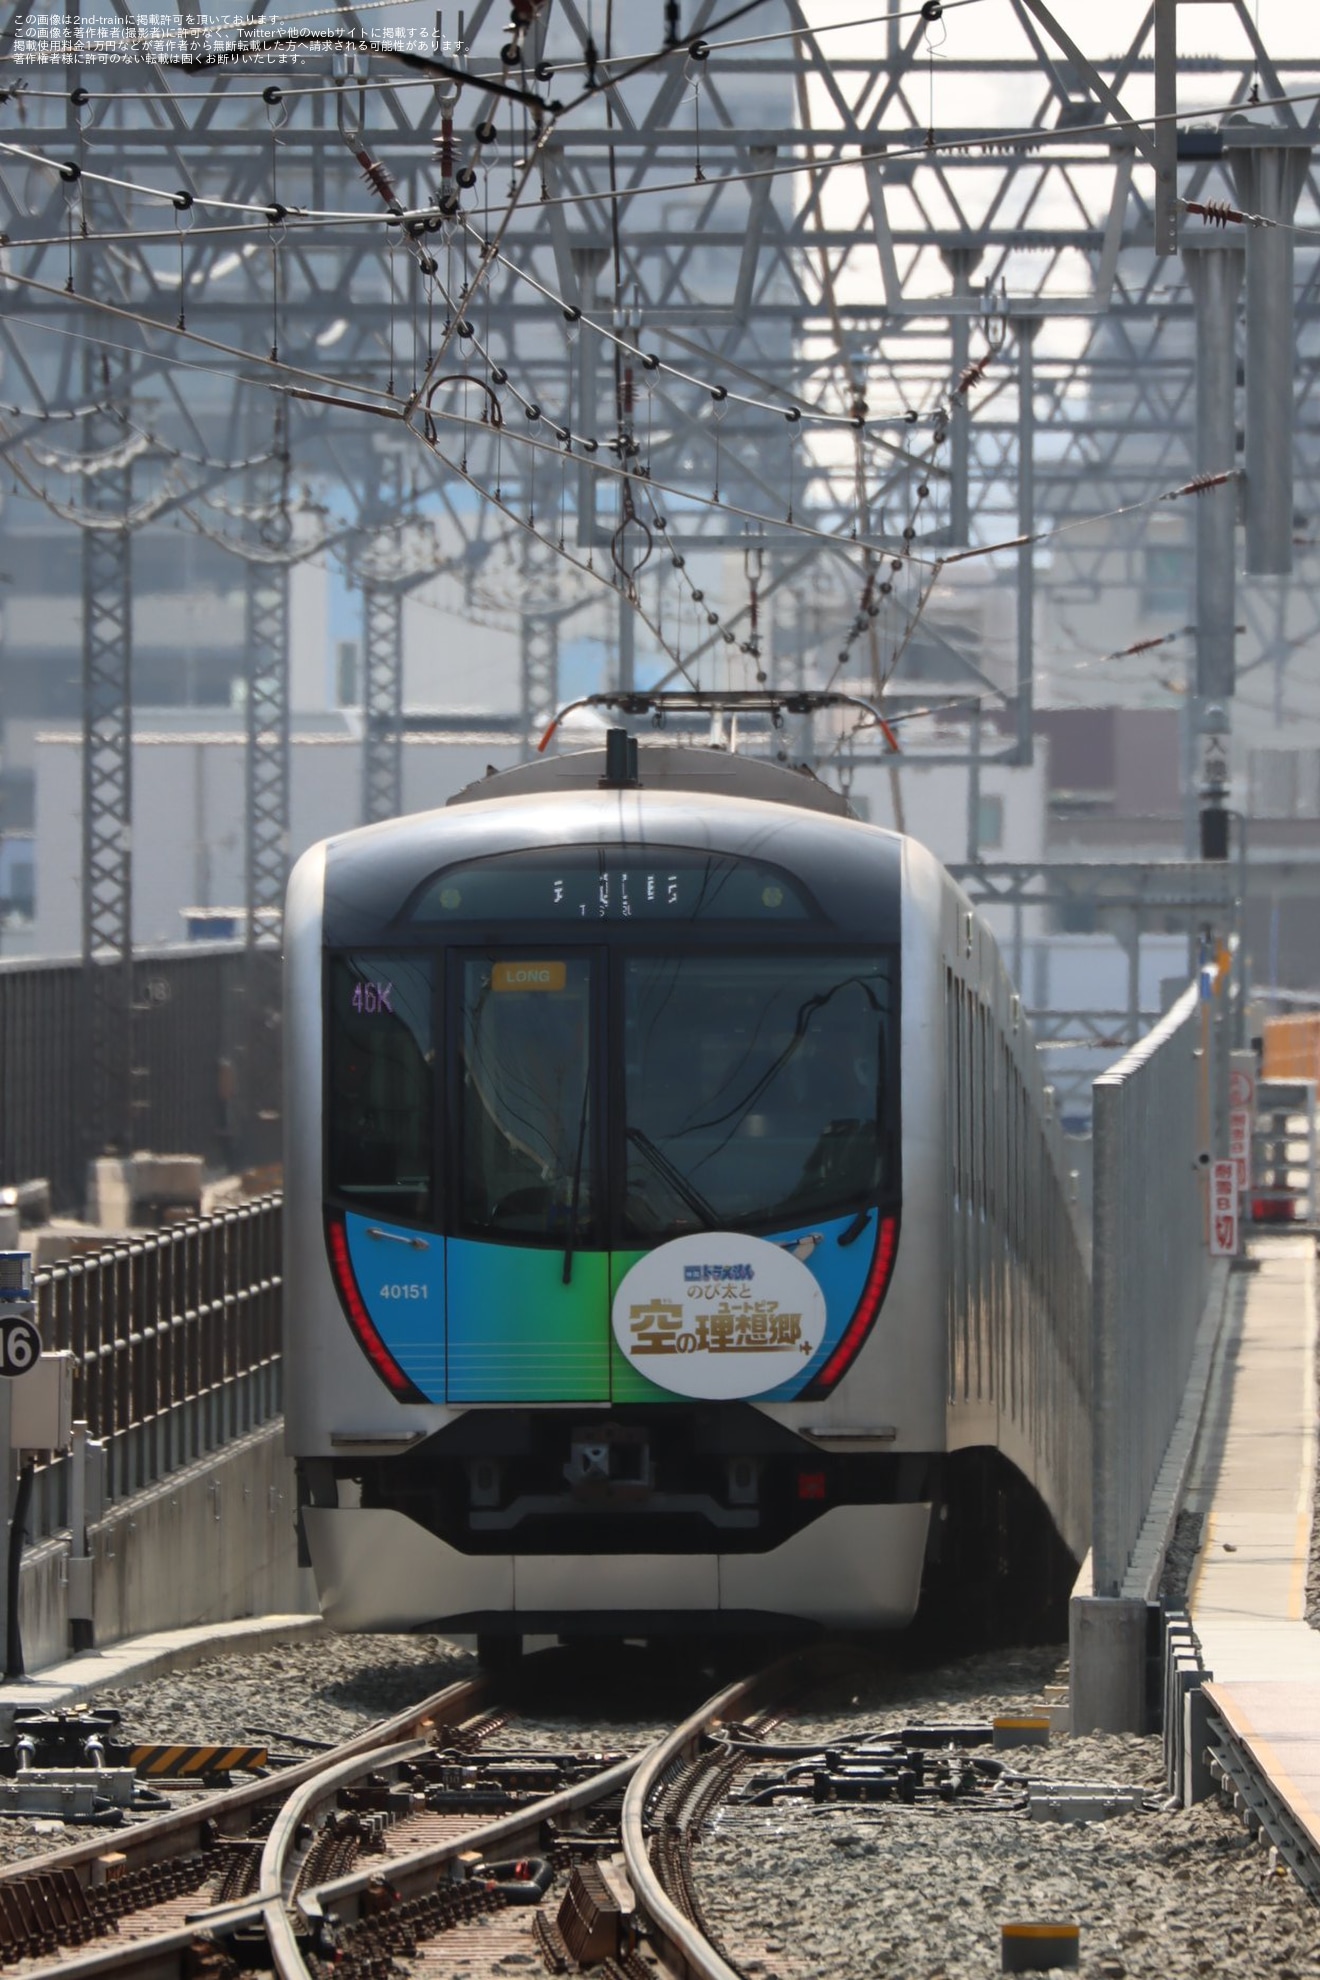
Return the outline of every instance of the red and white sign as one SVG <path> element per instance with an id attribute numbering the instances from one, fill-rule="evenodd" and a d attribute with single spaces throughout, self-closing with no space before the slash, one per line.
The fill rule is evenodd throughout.
<path id="1" fill-rule="evenodd" d="M 1254 1078 L 1249 1070 L 1239 1067 L 1235 1067 L 1230 1070 L 1229 1079 L 1229 1104 L 1232 1109 L 1250 1110 L 1254 1102 Z"/>
<path id="2" fill-rule="evenodd" d="M 1229 1154 L 1236 1167 L 1237 1186 L 1239 1190 L 1247 1190 L 1250 1182 L 1251 1127 L 1252 1117 L 1251 1110 L 1244 1106 L 1233 1106 L 1229 1114 Z"/>
<path id="3" fill-rule="evenodd" d="M 1239 1201 L 1236 1159 L 1214 1160 L 1211 1166 L 1210 1224 L 1210 1255 L 1215 1256 L 1233 1256 L 1238 1252 Z"/>

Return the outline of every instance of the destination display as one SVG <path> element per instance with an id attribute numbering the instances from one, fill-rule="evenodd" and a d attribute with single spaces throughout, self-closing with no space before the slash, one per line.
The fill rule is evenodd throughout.
<path id="1" fill-rule="evenodd" d="M 700 919 L 789 921 L 806 919 L 813 911 L 798 883 L 771 866 L 721 855 L 657 849 L 649 856 L 632 852 L 578 854 L 569 849 L 554 855 L 530 854 L 493 858 L 437 875 L 423 890 L 413 907 L 413 921 L 539 921 L 626 920 L 685 921 Z"/>

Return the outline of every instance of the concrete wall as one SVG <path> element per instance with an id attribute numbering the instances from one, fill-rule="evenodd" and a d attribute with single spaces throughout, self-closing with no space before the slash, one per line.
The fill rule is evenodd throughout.
<path id="1" fill-rule="evenodd" d="M 145 1632 L 270 1613 L 315 1613 L 317 1604 L 310 1571 L 297 1567 L 293 1468 L 283 1449 L 283 1422 L 276 1421 L 134 1498 L 120 1502 L 90 1530 L 95 1643 L 102 1646 Z M 68 1655 L 68 1538 L 56 1538 L 33 1550 L 24 1558 L 20 1600 L 25 1663 L 32 1672 Z"/>

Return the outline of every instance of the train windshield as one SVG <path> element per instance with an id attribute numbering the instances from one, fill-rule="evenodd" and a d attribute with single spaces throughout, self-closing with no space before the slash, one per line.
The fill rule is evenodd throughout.
<path id="1" fill-rule="evenodd" d="M 887 1186 L 895 1124 L 887 1107 L 892 979 L 884 958 L 801 954 L 774 958 L 700 956 L 630 957 L 625 964 L 624 1021 L 625 1228 L 629 1239 L 650 1243 L 704 1228 L 784 1228 L 876 1201 Z"/>
<path id="2" fill-rule="evenodd" d="M 591 1060 L 592 961 L 580 953 L 574 957 L 464 958 L 461 968 L 458 1105 L 459 1227 L 463 1234 L 578 1244 L 591 1242 L 595 1218 Z"/>
<path id="3" fill-rule="evenodd" d="M 666 951 L 530 943 L 521 949 L 451 950 L 445 967 L 439 954 L 342 954 L 330 958 L 326 1178 L 329 1195 L 366 1215 L 419 1223 L 472 1239 L 583 1251 L 606 1244 L 648 1246 L 704 1229 L 785 1230 L 881 1202 L 898 1187 L 895 962 L 887 953 Z M 436 1151 L 443 1122 L 448 1204 L 440 1202 Z M 435 1044 L 442 1001 L 449 1040 L 444 1056 Z"/>

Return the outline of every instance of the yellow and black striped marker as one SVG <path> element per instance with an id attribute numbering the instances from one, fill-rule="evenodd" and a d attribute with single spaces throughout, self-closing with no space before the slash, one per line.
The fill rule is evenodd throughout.
<path id="1" fill-rule="evenodd" d="M 132 1747 L 128 1761 L 140 1777 L 182 1779 L 203 1777 L 236 1771 L 256 1771 L 268 1765 L 268 1749 L 263 1747 L 189 1744 L 145 1745 Z"/>
<path id="2" fill-rule="evenodd" d="M 1052 1969 L 1076 1969 L 1079 1965 L 1080 1928 L 1076 1923 L 1058 1922 L 1014 1922 L 1001 1927 L 1001 1970 L 1006 1973 L 1040 1972 Z"/>
<path id="3" fill-rule="evenodd" d="M 1051 1722 L 1047 1715 L 999 1715 L 992 1720 L 993 1742 L 996 1749 L 1018 1746 L 1048 1746 L 1050 1740 Z"/>

